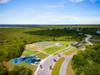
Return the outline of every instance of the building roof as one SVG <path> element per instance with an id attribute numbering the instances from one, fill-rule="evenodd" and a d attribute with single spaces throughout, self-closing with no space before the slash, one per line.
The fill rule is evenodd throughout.
<path id="1" fill-rule="evenodd" d="M 100 34 L 100 30 L 97 30 L 96 33 Z"/>

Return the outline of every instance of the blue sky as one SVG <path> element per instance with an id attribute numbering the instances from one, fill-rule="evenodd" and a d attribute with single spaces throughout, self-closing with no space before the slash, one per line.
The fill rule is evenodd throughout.
<path id="1" fill-rule="evenodd" d="M 0 24 L 100 24 L 100 0 L 0 0 Z"/>

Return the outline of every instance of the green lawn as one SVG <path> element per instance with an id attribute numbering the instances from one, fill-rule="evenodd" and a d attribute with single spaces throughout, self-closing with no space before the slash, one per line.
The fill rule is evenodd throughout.
<path id="1" fill-rule="evenodd" d="M 43 51 L 45 51 L 46 53 L 51 54 L 64 49 L 64 48 L 66 48 L 70 43 L 72 43 L 72 42 L 67 42 L 67 41 L 53 41 L 53 43 L 54 45 L 51 46 L 44 49 Z M 30 56 L 30 55 L 35 55 L 35 54 L 38 54 L 39 56 L 42 56 L 43 58 L 47 56 L 42 56 L 42 55 L 45 55 L 38 52 L 38 51 L 35 51 L 35 50 L 26 50 L 23 52 L 23 56 Z M 59 43 L 60 44 L 60 46 L 57 46 L 56 43 Z M 39 53 L 39 54 L 38 54 Z"/>
<path id="2" fill-rule="evenodd" d="M 25 50 L 22 55 L 23 56 L 27 56 L 34 55 L 38 53 L 38 51 L 26 50 Z"/>
<path id="3" fill-rule="evenodd" d="M 61 47 L 55 46 L 51 46 L 53 47 L 50 47 L 43 50 L 49 54 L 55 53 L 56 52 L 64 48 L 64 46 L 59 46 Z"/>
<path id="4" fill-rule="evenodd" d="M 67 55 L 68 56 L 73 54 L 74 53 L 78 51 L 78 49 L 76 48 L 74 48 L 70 50 L 66 52 L 65 51 L 65 55 Z"/>
<path id="5" fill-rule="evenodd" d="M 47 55 L 43 53 L 38 52 L 40 53 L 36 54 L 39 58 L 43 59 L 47 57 L 49 55 Z"/>
<path id="6" fill-rule="evenodd" d="M 65 48 L 69 45 L 69 42 L 63 41 L 58 41 L 54 43 L 58 43 L 57 42 L 61 44 L 61 46 L 58 46 L 54 45 L 43 50 L 49 54 L 51 54 L 64 49 Z"/>
<path id="7" fill-rule="evenodd" d="M 51 75 L 59 75 L 61 66 L 65 59 L 64 58 L 63 56 L 62 58 L 61 58 L 56 62 L 52 71 Z"/>
<path id="8" fill-rule="evenodd" d="M 37 51 L 36 51 L 27 50 L 23 52 L 22 56 L 27 56 L 36 55 L 40 58 L 42 59 L 47 57 L 48 55 L 45 54 Z"/>

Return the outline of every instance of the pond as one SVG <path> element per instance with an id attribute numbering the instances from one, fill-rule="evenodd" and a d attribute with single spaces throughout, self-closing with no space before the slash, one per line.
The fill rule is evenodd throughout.
<path id="1" fill-rule="evenodd" d="M 38 64 L 41 60 L 39 57 L 35 56 L 29 56 L 27 57 L 21 57 L 12 59 L 11 62 L 13 64 L 19 64 L 23 62 L 25 62 L 31 64 Z"/>

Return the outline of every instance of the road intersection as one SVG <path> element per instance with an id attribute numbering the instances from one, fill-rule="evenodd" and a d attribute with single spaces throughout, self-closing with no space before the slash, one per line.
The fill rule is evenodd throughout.
<path id="1" fill-rule="evenodd" d="M 62 57 L 66 58 L 65 59 L 64 62 L 63 62 L 61 67 L 60 70 L 60 74 L 58 75 L 66 75 L 66 68 L 68 64 L 71 60 L 72 58 L 76 53 L 71 54 L 73 55 L 67 56 L 63 53 L 69 51 L 70 51 L 70 50 L 74 48 L 74 47 L 70 45 L 71 46 L 69 46 L 65 49 L 64 49 L 61 51 L 59 51 L 55 53 L 50 55 L 45 59 L 42 60 L 38 66 L 38 67 L 35 72 L 34 75 L 51 75 L 52 70 L 49 68 L 52 67 L 53 68 L 56 62 L 52 61 L 55 59 L 58 60 Z M 93 36 L 86 34 L 86 38 L 84 39 L 86 43 L 87 42 L 90 46 L 91 45 L 93 44 L 88 40 Z M 41 67 L 41 64 L 43 68 L 41 69 L 40 65 Z M 61 57 L 59 57 L 60 54 Z M 58 54 L 59 54 L 59 55 L 58 56 Z"/>

